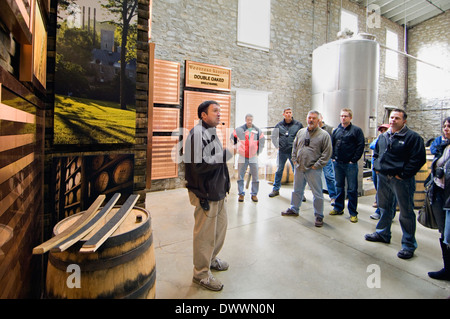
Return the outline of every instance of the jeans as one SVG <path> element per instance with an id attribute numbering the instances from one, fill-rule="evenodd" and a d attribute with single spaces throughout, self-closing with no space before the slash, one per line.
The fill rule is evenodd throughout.
<path id="1" fill-rule="evenodd" d="M 450 210 L 446 210 L 446 219 L 444 231 L 443 238 L 444 238 L 443 242 L 447 245 L 450 250 Z"/>
<path id="2" fill-rule="evenodd" d="M 337 194 L 336 195 L 335 175 L 334 169 L 331 158 L 323 169 L 324 176 L 326 181 L 328 193 L 331 199 L 335 199 Z"/>
<path id="3" fill-rule="evenodd" d="M 273 186 L 273 190 L 275 191 L 279 191 L 281 184 L 282 177 L 286 161 L 289 160 L 294 172 L 294 166 L 291 158 L 292 156 L 291 152 L 283 152 L 279 151 L 278 154 L 277 158 L 278 162 L 278 167 L 276 172 L 275 175 Z"/>
<path id="4" fill-rule="evenodd" d="M 310 187 L 313 194 L 313 200 L 314 216 L 323 218 L 323 203 L 322 180 L 322 169 L 309 169 L 305 171 L 301 171 L 295 168 L 294 175 L 294 190 L 292 193 L 291 204 L 290 208 L 297 212 L 299 212 L 303 197 L 306 184 L 307 182 Z"/>
<path id="5" fill-rule="evenodd" d="M 378 190 L 378 174 L 374 171 L 376 170 L 372 170 L 372 177 L 374 185 L 376 190 Z M 394 211 L 393 219 L 395 216 L 396 207 L 397 205 L 397 201 L 395 197 L 394 198 L 394 202 L 393 200 L 392 204 Z M 377 203 L 377 207 L 375 213 L 379 215 L 381 215 L 380 209 Z M 376 193 L 376 201 L 378 204 L 378 196 Z"/>
<path id="6" fill-rule="evenodd" d="M 238 188 L 238 195 L 245 195 L 244 186 L 244 179 L 246 170 L 249 165 L 250 167 L 250 173 L 252 177 L 251 195 L 257 195 L 259 190 L 258 167 L 258 158 L 256 157 L 250 158 L 246 158 L 240 155 L 239 154 L 238 163 L 238 178 L 237 182 Z"/>
<path id="7" fill-rule="evenodd" d="M 450 195 L 450 190 L 445 190 L 441 188 L 435 184 L 433 184 L 433 192 L 432 205 L 431 205 L 434 217 L 436 221 L 439 231 L 444 242 L 448 245 L 450 240 L 450 222 L 449 218 L 450 212 L 449 210 L 444 210 L 445 203 L 447 199 Z"/>
<path id="8" fill-rule="evenodd" d="M 358 190 L 358 163 L 343 163 L 334 161 L 333 163 L 335 172 L 336 188 L 337 196 L 335 202 L 334 208 L 336 211 L 340 211 L 344 210 L 345 204 L 345 183 L 347 179 L 347 186 L 348 208 L 350 216 L 355 216 L 359 213 L 357 212 Z"/>
<path id="9" fill-rule="evenodd" d="M 402 238 L 402 249 L 414 252 L 417 247 L 417 243 L 415 239 L 416 221 L 416 216 L 414 210 L 414 203 L 415 181 L 414 177 L 403 180 L 382 174 L 378 174 L 378 187 L 377 194 L 378 206 L 380 207 L 381 217 L 376 227 L 376 231 L 384 240 L 390 240 L 391 236 L 391 228 L 392 220 L 395 214 L 395 208 L 392 204 L 396 199 L 399 205 L 400 210 L 399 219 L 403 235 Z"/>

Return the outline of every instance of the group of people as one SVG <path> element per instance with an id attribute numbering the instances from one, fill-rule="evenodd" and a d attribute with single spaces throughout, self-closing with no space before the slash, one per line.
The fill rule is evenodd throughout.
<path id="1" fill-rule="evenodd" d="M 224 149 L 216 134 L 216 127 L 220 122 L 220 105 L 214 101 L 205 101 L 198 106 L 199 123 L 190 132 L 185 143 L 185 175 L 190 201 L 195 208 L 194 217 L 193 261 L 194 265 L 193 281 L 210 290 L 219 291 L 224 285 L 211 273 L 211 269 L 221 271 L 229 269 L 228 263 L 217 257 L 224 243 L 227 226 L 227 214 L 225 199 L 231 187 L 227 161 L 238 153 L 238 202 L 244 201 L 244 176 L 248 165 L 252 176 L 251 199 L 256 203 L 259 188 L 257 158 L 264 146 L 265 137 L 262 131 L 253 124 L 253 115 L 247 114 L 245 124 L 235 129 L 231 136 L 230 146 Z M 298 216 L 304 196 L 305 185 L 309 185 L 312 191 L 315 226 L 322 227 L 324 217 L 324 201 L 322 185 L 322 171 L 325 177 L 328 191 L 333 207 L 329 215 L 343 215 L 346 197 L 350 221 L 354 223 L 358 221 L 357 203 L 358 199 L 358 162 L 364 153 L 365 141 L 362 129 L 352 123 L 352 109 L 341 108 L 339 127 L 332 129 L 324 124 L 322 115 L 316 111 L 307 112 L 306 127 L 294 119 L 291 107 L 283 111 L 284 119 L 276 125 L 271 141 L 278 149 L 278 167 L 269 197 L 278 197 L 285 163 L 289 159 L 294 171 L 294 184 L 290 206 L 280 214 L 284 216 Z M 400 210 L 399 218 L 402 231 L 402 248 L 398 253 L 399 258 L 408 259 L 412 257 L 417 246 L 415 235 L 416 222 L 414 208 L 415 175 L 427 161 L 423 139 L 406 125 L 407 115 L 403 109 L 396 109 L 391 112 L 388 130 L 379 136 L 374 146 L 373 167 L 377 177 L 377 201 L 379 219 L 374 233 L 365 235 L 365 239 L 372 242 L 390 243 L 391 225 L 397 202 Z M 438 272 L 429 273 L 430 277 L 449 280 L 450 276 L 449 252 L 450 232 L 449 212 L 450 150 L 448 143 L 450 136 L 450 118 L 443 124 L 447 143 L 442 143 L 434 164 L 432 179 L 437 186 L 434 195 L 433 209 L 439 220 L 442 236 L 441 243 L 444 260 L 444 269 Z M 443 169 L 444 175 L 436 176 L 435 172 Z"/>

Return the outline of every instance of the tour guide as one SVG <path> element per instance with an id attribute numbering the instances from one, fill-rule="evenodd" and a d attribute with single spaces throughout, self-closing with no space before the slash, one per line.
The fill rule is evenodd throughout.
<path id="1" fill-rule="evenodd" d="M 195 208 L 194 212 L 193 251 L 194 274 L 192 281 L 210 290 L 218 291 L 223 288 L 223 284 L 211 274 L 210 268 L 221 271 L 227 270 L 229 266 L 227 262 L 220 260 L 217 256 L 224 243 L 227 227 L 227 214 L 225 202 L 226 195 L 230 189 L 230 179 L 226 161 L 232 158 L 234 151 L 223 150 L 222 143 L 217 136 L 216 127 L 220 122 L 220 105 L 214 101 L 205 101 L 199 105 L 198 110 L 199 123 L 190 131 L 186 141 L 184 158 L 185 164 L 185 174 L 190 202 Z"/>

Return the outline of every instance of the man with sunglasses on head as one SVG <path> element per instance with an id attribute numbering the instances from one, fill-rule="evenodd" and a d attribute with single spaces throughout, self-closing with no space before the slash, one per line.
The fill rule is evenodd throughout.
<path id="1" fill-rule="evenodd" d="M 374 242 L 390 243 L 391 235 L 391 226 L 393 217 L 395 213 L 395 206 L 393 207 L 392 202 L 396 199 L 399 205 L 400 210 L 399 219 L 403 235 L 402 238 L 402 249 L 398 252 L 397 257 L 404 259 L 408 259 L 412 258 L 417 245 L 415 237 L 416 219 L 414 209 L 415 175 L 422 167 L 426 162 L 426 153 L 423 138 L 417 133 L 406 127 L 407 115 L 403 109 L 395 109 L 391 112 L 389 121 L 390 127 L 386 132 L 380 135 L 373 154 L 374 160 L 374 169 L 378 175 L 378 179 L 377 202 L 380 209 L 381 216 L 374 233 L 365 235 L 366 240 Z"/>
<path id="2" fill-rule="evenodd" d="M 315 111 L 310 111 L 307 116 L 307 127 L 299 130 L 293 143 L 292 156 L 292 161 L 295 167 L 294 172 L 294 189 L 291 200 L 291 205 L 286 211 L 282 212 L 282 216 L 298 216 L 304 193 L 306 182 L 310 187 L 313 194 L 313 204 L 315 219 L 315 226 L 319 227 L 323 226 L 323 208 L 322 169 L 327 163 L 330 158 L 332 151 L 330 135 L 319 127 L 319 112 Z"/>
<path id="3" fill-rule="evenodd" d="M 357 204 L 358 200 L 358 161 L 363 155 L 365 144 L 365 139 L 362 129 L 352 123 L 352 110 L 347 108 L 342 108 L 340 114 L 340 125 L 332 132 L 332 138 L 333 152 L 332 157 L 335 173 L 336 189 L 337 195 L 335 201 L 334 209 L 330 213 L 330 215 L 341 215 L 344 213 L 345 201 L 346 196 L 345 192 L 346 180 L 347 186 L 348 208 L 351 222 L 356 223 L 358 220 Z"/>

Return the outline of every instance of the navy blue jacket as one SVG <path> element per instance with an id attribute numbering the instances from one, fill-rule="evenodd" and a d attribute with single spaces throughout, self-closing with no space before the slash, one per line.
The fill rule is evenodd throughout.
<path id="1" fill-rule="evenodd" d="M 381 135 L 379 137 L 373 154 L 374 160 L 374 170 L 383 174 L 393 176 L 397 175 L 403 179 L 413 178 L 426 162 L 426 152 L 423 139 L 419 134 L 411 130 L 405 125 L 399 132 L 391 133 L 390 129 Z"/>
<path id="2" fill-rule="evenodd" d="M 332 136 L 333 153 L 331 158 L 337 162 L 348 163 L 350 162 L 355 163 L 362 157 L 364 150 L 365 144 L 365 140 L 364 135 L 362 129 L 355 125 L 351 123 L 345 128 L 341 124 L 333 131 Z"/>
<path id="3" fill-rule="evenodd" d="M 276 124 L 275 128 L 272 135 L 272 142 L 275 147 L 278 148 L 280 152 L 287 153 L 292 153 L 293 142 L 295 138 L 298 131 L 303 127 L 302 123 L 298 121 L 293 119 L 290 123 L 286 123 L 284 119 Z M 278 134 L 274 133 L 278 130 Z"/>

